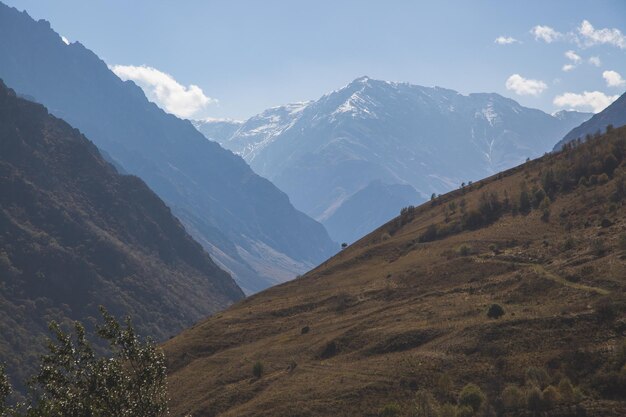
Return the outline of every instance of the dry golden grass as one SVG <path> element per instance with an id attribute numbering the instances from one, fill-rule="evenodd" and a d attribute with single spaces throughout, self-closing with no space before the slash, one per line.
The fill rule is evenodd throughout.
<path id="1" fill-rule="evenodd" d="M 585 372 L 577 370 L 580 355 L 606 357 L 624 335 L 623 321 L 600 322 L 595 307 L 602 297 L 623 298 L 626 285 L 626 252 L 618 240 L 626 230 L 624 202 L 611 205 L 607 199 L 615 180 L 593 187 L 580 186 L 570 193 L 559 194 L 550 207 L 550 222 L 541 221 L 539 209 L 525 216 L 508 213 L 489 226 L 421 244 L 417 239 L 431 223 L 444 224 L 443 204 L 465 198 L 468 209 L 476 206 L 482 191 L 496 191 L 517 198 L 522 180 L 530 186 L 538 181 L 547 161 L 538 160 L 473 185 L 471 190 L 459 190 L 441 197 L 437 206 L 428 203 L 418 208 L 414 219 L 394 232 L 393 221 L 360 240 L 300 279 L 270 289 L 249 298 L 186 331 L 163 345 L 170 363 L 170 388 L 174 415 L 217 416 L 375 416 L 384 404 L 395 401 L 408 408 L 416 390 L 426 388 L 442 399 L 453 398 L 468 381 L 478 384 L 493 402 L 508 382 L 520 383 L 528 366 L 546 367 L 551 375 L 568 375 L 585 387 Z M 626 415 L 625 403 L 599 399 L 590 392 L 585 402 L 589 415 Z M 487 318 L 486 311 L 492 303 L 501 304 L 506 314 L 498 320 Z M 435 389 L 440 375 L 447 374 L 453 384 L 449 393 Z M 260 379 L 252 378 L 252 366 L 259 360 L 265 367 Z M 464 244 L 471 249 L 467 256 L 460 256 L 458 249 Z M 601 219 L 609 219 L 611 226 L 600 227 Z"/>

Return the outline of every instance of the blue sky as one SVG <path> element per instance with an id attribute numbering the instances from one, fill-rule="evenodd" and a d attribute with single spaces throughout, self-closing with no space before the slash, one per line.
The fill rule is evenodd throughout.
<path id="1" fill-rule="evenodd" d="M 106 0 L 1 0 L 37 18 L 49 20 L 55 30 L 71 41 L 79 41 L 95 52 L 124 77 L 136 79 L 148 93 L 149 97 L 170 111 L 186 117 L 246 118 L 267 108 L 295 101 L 314 99 L 363 75 L 379 79 L 450 88 L 462 92 L 496 92 L 515 99 L 524 105 L 552 112 L 561 108 L 600 109 L 608 99 L 626 91 L 626 0 L 565 1 L 361 1 L 318 0 L 314 1 Z M 517 40 L 506 45 L 494 41 L 500 36 Z"/>

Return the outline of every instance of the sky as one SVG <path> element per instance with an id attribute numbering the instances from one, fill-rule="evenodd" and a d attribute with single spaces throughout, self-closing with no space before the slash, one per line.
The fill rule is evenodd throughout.
<path id="1" fill-rule="evenodd" d="M 438 1 L 298 0 L 223 0 L 0 0 L 37 18 L 49 20 L 56 31 L 70 42 L 79 41 L 97 54 L 123 79 L 132 79 L 142 87 L 149 98 L 171 113 L 188 118 L 227 118 L 243 120 L 271 107 L 293 102 L 315 99 L 364 75 L 377 79 L 454 89 L 464 94 L 475 92 L 496 92 L 524 104 L 550 113 L 562 109 L 599 112 L 626 89 L 626 1 L 616 0 Z"/>

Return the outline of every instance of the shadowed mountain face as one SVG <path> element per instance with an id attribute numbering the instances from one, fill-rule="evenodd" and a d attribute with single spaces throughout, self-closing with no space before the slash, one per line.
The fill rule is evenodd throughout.
<path id="1" fill-rule="evenodd" d="M 475 180 L 513 166 L 550 150 L 555 140 L 588 118 L 588 114 L 563 112 L 553 116 L 538 110 L 523 107 L 514 101 L 495 94 L 472 94 L 465 96 L 451 90 L 374 80 L 364 77 L 313 102 L 299 103 L 270 109 L 248 120 L 231 135 L 219 137 L 219 133 L 229 130 L 211 128 L 209 122 L 197 127 L 208 136 L 243 157 L 257 173 L 269 179 L 287 194 L 296 207 L 325 224 L 331 236 L 346 236 L 328 219 L 355 193 L 377 180 L 390 184 L 409 184 L 424 198 L 456 188 L 463 182 Z"/>
<path id="2" fill-rule="evenodd" d="M 610 124 L 615 128 L 626 125 L 626 92 L 600 113 L 596 114 L 588 120 L 573 129 L 561 140 L 554 146 L 554 151 L 558 151 L 562 149 L 563 145 L 578 139 L 585 140 L 587 135 L 593 135 L 599 132 L 603 133 Z"/>
<path id="3" fill-rule="evenodd" d="M 8 362 L 10 371 L 22 383 L 22 373 L 34 363 L 33 356 L 42 346 L 40 338 L 47 333 L 47 322 L 53 319 L 61 323 L 78 319 L 87 323 L 99 316 L 98 306 L 103 305 L 116 315 L 131 315 L 141 333 L 161 340 L 242 298 L 243 293 L 230 276 L 216 265 L 198 243 L 193 240 L 163 202 L 137 177 L 120 175 L 100 154 L 94 145 L 67 123 L 50 115 L 43 106 L 19 98 L 0 81 L 0 335 L 0 361 Z"/>
<path id="4" fill-rule="evenodd" d="M 27 15 L 0 3 L 0 77 L 19 93 L 31 96 L 49 108 L 50 112 L 78 128 L 127 172 L 141 177 L 172 209 L 188 230 L 213 256 L 218 263 L 230 272 L 245 290 L 253 292 L 302 273 L 330 256 L 337 248 L 321 225 L 292 207 L 287 196 L 268 181 L 255 174 L 240 157 L 207 140 L 188 122 L 165 113 L 147 100 L 141 89 L 131 82 L 123 82 L 93 53 L 79 43 L 65 44 L 46 21 L 35 22 Z"/>
<path id="5" fill-rule="evenodd" d="M 626 127 L 565 152 L 547 155 L 435 199 L 416 208 L 409 209 L 299 279 L 265 290 L 181 333 L 163 345 L 169 362 L 173 415 L 240 417 L 297 416 L 316 417 L 336 416 L 351 417 L 391 415 L 553 416 L 621 417 L 626 415 L 626 184 Z M 460 392 L 467 383 L 477 384 L 486 395 L 479 413 L 455 411 Z M 448 414 L 424 414 L 417 409 L 424 398 L 448 405 Z M 401 413 L 382 413 L 384 405 L 396 402 Z M 253 376 L 253 365 L 258 362 L 264 367 L 261 376 Z"/>

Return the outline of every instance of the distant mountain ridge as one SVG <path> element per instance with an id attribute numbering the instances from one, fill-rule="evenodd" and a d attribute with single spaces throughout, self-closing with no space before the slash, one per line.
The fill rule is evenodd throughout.
<path id="1" fill-rule="evenodd" d="M 442 193 L 458 187 L 461 183 L 480 178 L 519 164 L 550 150 L 555 140 L 590 116 L 584 113 L 562 112 L 553 116 L 539 110 L 523 107 L 513 100 L 494 94 L 475 94 L 463 95 L 448 89 L 382 81 L 361 77 L 342 88 L 325 95 L 318 100 L 271 108 L 239 125 L 232 135 L 220 136 L 210 129 L 210 123 L 196 126 L 207 136 L 243 157 L 257 173 L 269 179 L 287 194 L 296 207 L 325 224 L 334 238 L 341 234 L 326 222 L 335 211 L 354 194 L 375 180 L 389 184 L 409 184 L 422 196 L 415 204 L 435 193 Z"/>
<path id="2" fill-rule="evenodd" d="M 558 151 L 562 149 L 563 145 L 578 139 L 584 140 L 587 135 L 593 135 L 598 132 L 603 133 L 609 124 L 616 128 L 626 125 L 626 93 L 624 93 L 614 102 L 601 112 L 594 115 L 588 120 L 573 129 L 558 142 L 554 147 L 553 151 Z"/>
<path id="3" fill-rule="evenodd" d="M 230 272 L 247 292 L 254 292 L 303 273 L 333 254 L 338 248 L 321 225 L 292 207 L 287 196 L 268 181 L 255 174 L 240 157 L 207 140 L 188 122 L 166 113 L 147 100 L 141 89 L 132 82 L 123 82 L 92 52 L 76 41 L 67 46 L 45 20 L 36 22 L 25 13 L 0 3 L 0 78 L 21 94 L 27 94 L 47 106 L 52 113 L 80 129 L 119 166 L 129 173 L 139 176 L 169 205 L 188 230 L 211 254 L 218 263 Z"/>
<path id="4" fill-rule="evenodd" d="M 88 324 L 99 315 L 97 306 L 102 305 L 117 316 L 131 315 L 141 334 L 163 340 L 197 321 L 243 298 L 244 294 L 231 277 L 217 266 L 199 244 L 192 239 L 164 203 L 138 177 L 121 175 L 102 158 L 96 147 L 76 129 L 49 114 L 43 106 L 19 98 L 0 81 L 0 277 L 0 362 L 8 362 L 12 376 L 19 376 L 34 363 L 32 356 L 41 346 L 39 339 L 48 334 L 47 322 L 53 319 L 61 323 L 79 319 Z"/>

